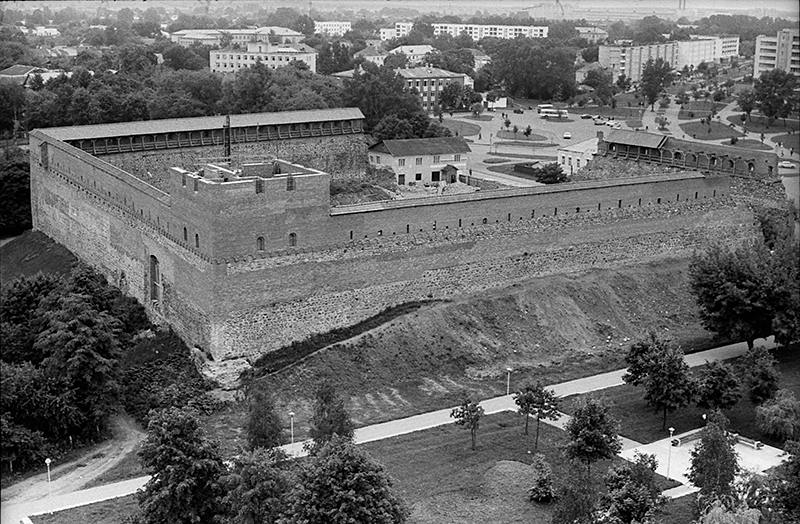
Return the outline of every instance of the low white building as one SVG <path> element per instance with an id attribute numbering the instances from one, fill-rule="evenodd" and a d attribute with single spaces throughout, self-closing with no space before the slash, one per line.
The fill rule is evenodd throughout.
<path id="1" fill-rule="evenodd" d="M 433 47 L 429 45 L 408 45 L 406 46 L 399 46 L 391 50 L 390 53 L 401 53 L 406 55 L 410 65 L 416 65 L 422 63 L 426 54 L 434 51 Z"/>
<path id="2" fill-rule="evenodd" d="M 252 42 L 271 42 L 281 44 L 296 44 L 305 38 L 303 34 L 287 28 L 276 26 L 264 26 L 264 27 L 245 29 L 191 29 L 181 30 L 170 34 L 170 40 L 186 48 L 196 43 L 201 45 L 220 46 L 224 35 L 230 35 L 231 43 L 243 47 Z"/>
<path id="3" fill-rule="evenodd" d="M 320 34 L 324 34 L 332 36 L 342 36 L 351 30 L 351 22 L 335 21 L 315 21 L 315 33 Z"/>
<path id="4" fill-rule="evenodd" d="M 486 37 L 505 39 L 513 39 L 520 36 L 531 38 L 547 38 L 549 28 L 546 26 L 523 26 L 501 25 L 465 24 L 433 23 L 432 26 L 434 30 L 434 35 L 448 34 L 454 37 L 458 36 L 463 33 L 469 35 L 474 40 L 479 40 Z"/>
<path id="5" fill-rule="evenodd" d="M 395 172 L 397 185 L 422 184 L 454 183 L 458 181 L 458 175 L 463 173 L 467 168 L 468 158 L 471 149 L 463 137 L 441 137 L 435 138 L 392 140 L 385 140 L 368 148 L 369 161 L 372 165 L 389 167 Z"/>
<path id="6" fill-rule="evenodd" d="M 385 50 L 379 47 L 368 47 L 354 54 L 354 58 L 363 58 L 367 61 L 375 64 L 380 67 L 384 65 L 385 60 L 389 53 Z"/>
<path id="7" fill-rule="evenodd" d="M 283 44 L 277 45 L 266 42 L 252 42 L 247 44 L 246 50 L 227 49 L 210 51 L 210 67 L 212 72 L 235 72 L 243 68 L 251 67 L 260 61 L 272 69 L 288 65 L 293 60 L 304 62 L 312 72 L 316 72 L 316 60 L 318 52 L 314 49 L 304 44 Z"/>
<path id="8" fill-rule="evenodd" d="M 568 145 L 558 149 L 558 162 L 563 172 L 569 176 L 586 166 L 594 157 L 597 152 L 597 148 L 598 138 L 593 138 L 573 144 Z"/>

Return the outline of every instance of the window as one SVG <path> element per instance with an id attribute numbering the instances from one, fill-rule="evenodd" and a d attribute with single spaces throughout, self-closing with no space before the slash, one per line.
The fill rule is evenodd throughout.
<path id="1" fill-rule="evenodd" d="M 439 171 L 435 171 L 431 173 L 431 178 L 432 182 L 436 182 L 440 181 L 440 173 Z"/>
<path id="2" fill-rule="evenodd" d="M 398 185 L 405 185 L 405 175 L 403 174 L 398 174 Z"/>
<path id="3" fill-rule="evenodd" d="M 415 176 L 415 180 L 417 181 L 421 181 L 422 179 L 422 173 L 416 173 Z"/>
<path id="4" fill-rule="evenodd" d="M 185 242 L 188 241 L 188 232 L 186 227 L 184 227 L 183 230 L 183 239 Z"/>
<path id="5" fill-rule="evenodd" d="M 162 286 L 160 272 L 159 261 L 155 256 L 151 255 L 150 258 L 150 297 L 151 303 L 155 306 L 160 305 L 161 299 L 161 294 Z"/>
<path id="6" fill-rule="evenodd" d="M 461 155 L 459 154 L 455 154 L 454 157 L 454 161 L 457 162 L 461 160 Z"/>
<path id="7" fill-rule="evenodd" d="M 258 237 L 257 240 L 257 250 L 260 251 L 264 251 L 265 249 L 265 241 L 264 237 Z"/>
<path id="8" fill-rule="evenodd" d="M 439 163 L 440 161 L 440 156 L 438 155 L 434 155 L 433 158 L 433 163 Z"/>
<path id="9" fill-rule="evenodd" d="M 376 156 L 375 159 L 375 163 L 377 164 L 381 164 L 381 160 L 380 156 Z"/>
<path id="10" fill-rule="evenodd" d="M 260 179 L 256 179 L 255 187 L 255 191 L 258 195 L 259 194 L 264 192 L 264 182 L 263 180 L 259 178 Z"/>
<path id="11" fill-rule="evenodd" d="M 43 168 L 46 170 L 49 168 L 48 144 L 45 142 L 40 145 L 40 162 Z"/>
<path id="12" fill-rule="evenodd" d="M 286 180 L 286 187 L 287 191 L 294 191 L 295 189 L 295 181 L 293 177 L 292 176 L 288 176 Z"/>
<path id="13" fill-rule="evenodd" d="M 200 245 L 199 238 L 199 234 L 195 234 L 195 247 L 199 249 Z"/>
<path id="14" fill-rule="evenodd" d="M 403 167 L 405 166 L 405 159 L 398 159 L 398 166 Z"/>
<path id="15" fill-rule="evenodd" d="M 424 160 L 420 157 L 419 157 L 415 159 L 415 164 L 418 165 L 422 165 L 422 160 Z"/>
<path id="16" fill-rule="evenodd" d="M 199 186 L 199 182 L 197 178 L 193 179 L 193 189 L 196 193 L 198 190 Z"/>
<path id="17" fill-rule="evenodd" d="M 290 233 L 289 236 L 289 243 L 290 247 L 294 247 L 297 245 L 297 241 L 296 234 L 294 233 Z"/>
<path id="18" fill-rule="evenodd" d="M 182 175 L 182 187 L 186 187 L 186 179 L 185 175 Z"/>

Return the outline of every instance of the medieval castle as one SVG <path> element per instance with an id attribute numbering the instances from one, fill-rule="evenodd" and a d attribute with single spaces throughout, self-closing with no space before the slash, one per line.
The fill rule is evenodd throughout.
<path id="1" fill-rule="evenodd" d="M 241 369 L 248 360 L 314 333 L 352 324 L 399 303 L 478 292 L 541 274 L 598 267 L 620 260 L 639 260 L 695 248 L 704 238 L 723 234 L 715 228 L 715 214 L 729 212 L 730 175 L 769 178 L 776 168 L 775 155 L 754 152 L 747 159 L 736 149 L 687 142 L 648 133 L 614 131 L 599 139 L 598 154 L 683 168 L 659 175 L 347 205 L 330 206 L 331 177 L 361 177 L 366 169 L 368 140 L 362 129 L 363 114 L 355 107 L 42 129 L 30 133 L 33 225 L 97 268 L 125 292 L 141 301 L 154 319 L 171 324 L 188 343 L 204 351 L 217 366 Z"/>

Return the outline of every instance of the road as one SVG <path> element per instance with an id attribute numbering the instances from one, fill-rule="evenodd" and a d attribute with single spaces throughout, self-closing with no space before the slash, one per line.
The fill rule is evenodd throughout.
<path id="1" fill-rule="evenodd" d="M 80 491 L 70 491 L 79 488 L 74 476 L 71 481 L 64 480 L 57 488 L 52 499 L 48 501 L 46 479 L 39 475 L 19 487 L 15 486 L 3 491 L 3 503 L 0 524 L 18 524 L 25 521 L 26 516 L 67 509 L 132 494 L 145 485 L 150 477 L 143 477 Z M 450 415 L 452 407 L 357 429 L 355 433 L 355 440 L 359 444 L 424 430 L 452 423 Z M 669 456 L 672 462 L 672 479 L 685 480 L 678 472 L 685 472 L 689 448 L 673 449 L 666 439 L 644 446 L 626 438 L 621 456 L 626 457 L 638 450 L 656 453 L 660 464 L 658 472 L 665 475 L 665 457 Z M 549 386 L 561 397 L 604 389 L 622 384 L 623 369 L 613 371 Z M 743 355 L 747 349 L 746 343 L 738 343 L 685 356 L 686 361 L 692 368 L 711 361 L 724 360 Z M 781 461 L 780 450 L 767 450 L 762 453 L 743 447 L 737 450 L 747 465 L 754 465 L 764 468 Z M 485 400 L 480 403 L 487 414 L 517 410 L 511 394 Z M 303 447 L 306 442 L 299 442 L 281 447 L 292 456 L 299 457 L 305 454 Z M 692 487 L 672 490 L 671 495 L 678 496 L 690 492 Z M 775 343 L 771 340 L 758 340 L 757 344 L 772 348 Z M 554 425 L 563 425 L 565 417 Z M 6 491 L 16 494 L 7 498 Z M 121 455 L 115 451 L 114 456 Z"/>

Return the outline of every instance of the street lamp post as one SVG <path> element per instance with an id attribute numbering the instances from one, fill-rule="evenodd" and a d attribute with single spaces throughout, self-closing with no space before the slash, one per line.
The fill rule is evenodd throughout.
<path id="1" fill-rule="evenodd" d="M 53 512 L 52 494 L 51 483 L 50 465 L 52 461 L 50 458 L 46 458 L 45 463 L 47 467 L 48 494 L 49 503 L 50 509 L 50 514 L 54 513 Z"/>
<path id="2" fill-rule="evenodd" d="M 668 456 L 667 471 L 667 475 L 666 475 L 668 479 L 671 479 L 670 475 L 671 455 L 672 441 L 673 435 L 675 428 L 670 426 L 669 430 L 670 436 L 669 443 Z"/>
<path id="3" fill-rule="evenodd" d="M 505 394 L 509 395 L 510 393 L 510 375 L 513 370 L 511 367 L 507 368 L 507 393 Z"/>
<path id="4" fill-rule="evenodd" d="M 290 432 L 291 444 L 295 443 L 294 442 L 294 435 L 293 422 L 295 414 L 293 411 L 289 411 L 290 421 Z"/>

